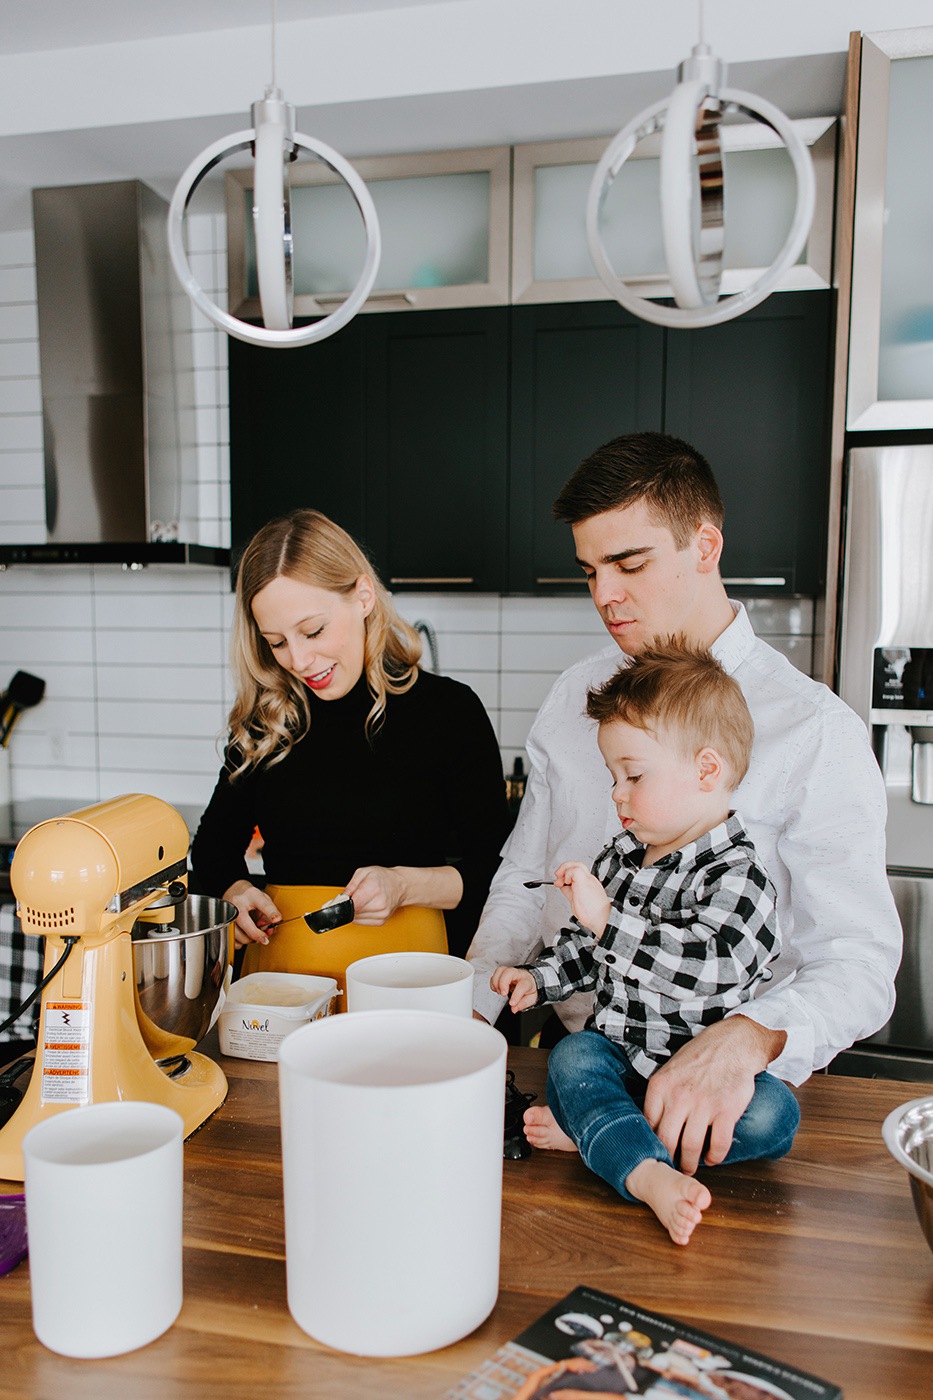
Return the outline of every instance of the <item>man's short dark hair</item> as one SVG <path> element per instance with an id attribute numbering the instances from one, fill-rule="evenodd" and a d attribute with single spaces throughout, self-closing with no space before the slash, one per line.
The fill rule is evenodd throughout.
<path id="1" fill-rule="evenodd" d="M 552 508 L 557 519 L 573 525 L 608 511 L 644 502 L 654 521 L 670 530 L 678 550 L 686 548 L 700 524 L 706 520 L 721 529 L 725 512 L 718 487 L 707 460 L 685 441 L 665 434 L 644 432 L 620 436 L 600 447 L 582 462 L 562 489 Z"/>

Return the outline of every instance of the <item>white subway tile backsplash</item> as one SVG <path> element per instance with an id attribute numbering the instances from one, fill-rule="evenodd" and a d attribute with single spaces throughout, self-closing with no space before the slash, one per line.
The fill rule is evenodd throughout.
<path id="1" fill-rule="evenodd" d="M 214 740 L 208 737 L 201 738 L 145 736 L 120 736 L 102 735 L 100 739 L 100 772 L 134 768 L 163 772 L 196 773 L 216 776 L 223 755 Z"/>
<path id="2" fill-rule="evenodd" d="M 52 626 L 42 629 L 26 630 L 19 628 L 9 628 L 0 626 L 0 654 L 15 658 L 21 668 L 32 670 L 46 662 L 86 664 L 93 658 L 94 634 L 90 628 L 59 628 Z"/>
<path id="3" fill-rule="evenodd" d="M 44 463 L 42 453 L 35 451 L 19 451 L 5 450 L 0 445 L 0 492 L 3 492 L 3 513 L 6 514 L 6 488 L 29 486 L 42 489 L 44 473 Z M 0 431 L 0 444 L 4 436 Z"/>
<path id="4" fill-rule="evenodd" d="M 12 791 L 14 801 L 48 798 L 62 801 L 62 813 L 93 803 L 101 799 L 99 776 L 96 763 L 85 769 L 64 769 L 53 766 L 33 766 L 22 764 L 14 757 L 12 772 Z M 108 795 L 112 796 L 134 789 L 125 787 Z"/>
<path id="5" fill-rule="evenodd" d="M 61 565 L 54 568 L 23 566 L 17 566 L 0 573 L 0 602 L 6 596 L 17 597 L 21 595 L 30 596 L 37 594 L 62 594 L 70 596 L 79 593 L 91 593 L 92 573 L 90 567 L 79 565 Z"/>
<path id="6" fill-rule="evenodd" d="M 134 666 L 125 664 L 113 665 L 101 664 L 96 667 L 97 694 L 101 700 L 124 702 L 128 704 L 139 701 L 200 702 L 224 703 L 224 668 L 214 665 L 209 666 L 196 664 L 177 669 L 167 665 Z M 158 649 L 154 649 L 153 656 L 158 660 Z M 192 647 L 192 657 L 197 660 L 196 651 Z"/>
<path id="7" fill-rule="evenodd" d="M 33 234 L 31 229 L 25 229 L 0 232 L 0 265 L 10 267 L 24 264 L 35 265 L 35 251 Z"/>
<path id="8" fill-rule="evenodd" d="M 504 634 L 550 633 L 566 633 L 585 634 L 594 637 L 606 636 L 605 629 L 585 587 L 579 597 L 531 598 L 524 597 L 502 598 L 502 629 Z"/>
<path id="9" fill-rule="evenodd" d="M 171 769 L 157 770 L 140 767 L 122 770 L 108 770 L 99 774 L 99 795 L 96 800 L 104 801 L 127 793 L 141 792 L 158 797 L 172 804 L 187 805 L 202 809 L 206 806 L 214 787 L 216 776 Z M 51 792 L 42 792 L 39 796 L 58 795 Z"/>
<path id="10" fill-rule="evenodd" d="M 497 670 L 499 666 L 499 637 L 494 634 L 466 633 L 452 632 L 444 637 L 442 646 L 439 639 L 439 651 L 442 670 L 460 672 Z"/>
<path id="11" fill-rule="evenodd" d="M 506 710 L 537 710 L 545 699 L 558 673 L 543 672 L 503 671 L 501 681 L 501 709 Z"/>
<path id="12" fill-rule="evenodd" d="M 182 700 L 160 701 L 148 698 L 136 698 L 131 704 L 124 700 L 99 699 L 96 707 L 95 722 L 102 734 L 113 736 L 137 736 L 141 738 L 152 736 L 216 737 L 224 735 L 227 709 L 213 695 L 209 701 Z"/>
<path id="13" fill-rule="evenodd" d="M 94 586 L 96 593 L 114 592 L 121 596 L 131 597 L 140 594 L 156 594 L 175 596 L 181 594 L 216 593 L 225 586 L 227 575 L 226 569 L 203 566 L 192 567 L 179 564 L 152 566 L 139 571 L 125 572 L 118 566 L 96 566 L 94 570 Z"/>
<path id="14" fill-rule="evenodd" d="M 153 636 L 134 630 L 115 629 L 95 632 L 95 659 L 98 665 L 109 665 L 194 668 L 224 664 L 223 643 L 217 628 L 185 631 L 167 629 Z"/>
<path id="15" fill-rule="evenodd" d="M 7 305 L 0 308 L 0 341 L 35 341 L 38 334 L 37 310 L 35 303 Z"/>
<path id="16" fill-rule="evenodd" d="M 393 596 L 393 601 L 400 615 L 410 622 L 423 619 L 438 631 L 453 632 L 498 633 L 500 629 L 500 616 L 502 600 L 498 595 L 455 596 L 444 594 L 401 593 Z"/>
<path id="17" fill-rule="evenodd" d="M 58 629 L 85 629 L 85 635 L 89 640 L 94 621 L 92 596 L 85 592 L 31 594 L 27 592 L 11 594 L 0 618 L 0 636 L 12 633 L 11 642 L 15 647 L 19 635 L 27 628 L 39 635 L 39 643 L 46 652 L 62 660 L 75 660 L 80 658 L 64 655 L 58 648 Z M 7 590 L 0 584 L 0 598 L 7 596 Z M 15 570 L 8 570 L 7 576 L 15 576 Z"/>
<path id="18" fill-rule="evenodd" d="M 14 379 L 0 378 L 0 415 L 32 413 L 41 413 L 42 409 L 39 377 L 26 377 L 22 376 Z"/>
<path id="19" fill-rule="evenodd" d="M 3 519 L 5 525 L 14 524 L 43 522 L 45 509 L 44 493 L 41 488 L 30 485 L 13 487 L 3 491 Z M 0 432 L 2 432 L 2 421 L 0 421 Z"/>
<path id="20" fill-rule="evenodd" d="M 81 734 L 70 731 L 57 730 L 46 733 L 31 733 L 19 723 L 10 741 L 10 750 L 15 745 L 16 766 L 21 764 L 27 768 L 46 767 L 59 771 L 80 770 L 94 770 L 98 762 L 98 743 L 96 735 Z"/>
<path id="21" fill-rule="evenodd" d="M 0 377 L 4 378 L 29 377 L 39 376 L 39 366 L 38 345 L 36 341 L 0 340 Z M 0 337 L 4 329 L 4 309 L 0 306 Z"/>
<path id="22" fill-rule="evenodd" d="M 151 656 L 154 636 L 165 631 L 182 632 L 197 630 L 220 629 L 220 600 L 212 593 L 185 593 L 140 594 L 136 596 L 114 593 L 99 595 L 95 602 L 97 625 L 99 630 L 137 628 L 146 633 Z"/>
<path id="23" fill-rule="evenodd" d="M 41 413 L 7 413 L 0 421 L 0 436 L 5 447 L 15 451 L 41 451 L 43 438 Z"/>
<path id="24" fill-rule="evenodd" d="M 536 710 L 530 709 L 526 711 L 517 710 L 511 711 L 503 710 L 500 714 L 500 743 L 503 747 L 516 749 L 523 746 L 535 717 Z"/>
<path id="25" fill-rule="evenodd" d="M 0 265 L 0 308 L 13 304 L 23 304 L 34 303 L 36 299 L 36 283 L 34 266 L 28 265 L 12 266 L 8 265 Z"/>
<path id="26" fill-rule="evenodd" d="M 584 632 L 573 634 L 551 632 L 515 634 L 503 639 L 503 662 L 510 670 L 541 671 L 557 674 L 577 661 L 602 649 L 603 638 Z"/>

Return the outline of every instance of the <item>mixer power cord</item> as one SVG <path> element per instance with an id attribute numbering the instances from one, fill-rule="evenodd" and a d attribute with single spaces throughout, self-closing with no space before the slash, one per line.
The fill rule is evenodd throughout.
<path id="1" fill-rule="evenodd" d="M 76 945 L 80 940 L 78 936 L 65 936 L 62 941 L 66 946 L 61 956 L 49 972 L 40 982 L 32 992 L 0 1027 L 0 1035 L 10 1028 L 33 1003 L 64 965 Z"/>

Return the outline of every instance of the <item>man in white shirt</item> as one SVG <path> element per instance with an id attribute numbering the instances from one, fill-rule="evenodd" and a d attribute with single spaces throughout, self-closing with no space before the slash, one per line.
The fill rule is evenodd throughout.
<path id="1" fill-rule="evenodd" d="M 855 1041 L 876 1032 L 891 1015 L 902 932 L 885 873 L 885 793 L 862 721 L 826 687 L 801 674 L 779 653 L 755 637 L 744 609 L 727 598 L 720 574 L 723 508 L 713 474 L 702 456 L 683 441 L 653 432 L 615 438 L 584 461 L 559 495 L 554 514 L 571 525 L 577 558 L 614 645 L 574 665 L 558 679 L 536 717 L 526 747 L 532 765 L 525 796 L 468 955 L 475 968 L 475 1014 L 493 1023 L 505 1001 L 488 987 L 496 965 L 522 965 L 554 941 L 566 918 L 566 903 L 556 890 L 526 891 L 523 881 L 547 879 L 564 859 L 590 860 L 616 835 L 617 819 L 592 722 L 584 717 L 585 695 L 654 638 L 680 634 L 711 651 L 742 688 L 757 730 L 751 765 L 733 801 L 776 888 L 784 944 L 771 981 L 754 1000 L 692 1039 L 649 1079 L 644 1109 L 647 1120 L 685 1172 L 725 1159 L 736 1123 L 753 1097 L 755 1075 L 765 1069 L 797 1085 Z M 529 1137 L 538 1145 L 559 1145 L 547 1109 L 531 1109 Z M 589 1000 L 578 995 L 560 1005 L 567 1029 L 581 1029 L 590 1011 Z"/>

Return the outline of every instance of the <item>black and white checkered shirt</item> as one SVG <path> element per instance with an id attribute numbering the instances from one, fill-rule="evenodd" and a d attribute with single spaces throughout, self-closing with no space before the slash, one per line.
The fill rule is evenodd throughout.
<path id="1" fill-rule="evenodd" d="M 34 990 L 42 976 L 44 956 L 44 939 L 24 934 L 13 903 L 0 905 L 0 1023 L 4 1022 Z M 0 1038 L 2 1042 L 31 1039 L 35 1036 L 40 1004 L 38 999 Z"/>
<path id="2" fill-rule="evenodd" d="M 780 949 L 775 892 L 738 815 L 732 814 L 708 833 L 643 869 L 644 846 L 624 830 L 599 854 L 592 868 L 613 903 L 601 940 L 575 920 L 559 933 L 556 943 L 528 966 L 539 988 L 539 1002 L 559 1002 L 575 991 L 594 991 L 594 1013 L 587 1024 L 621 1045 L 634 1069 L 646 1078 L 692 1036 L 751 998 L 754 986 L 771 977 L 767 965 Z"/>

